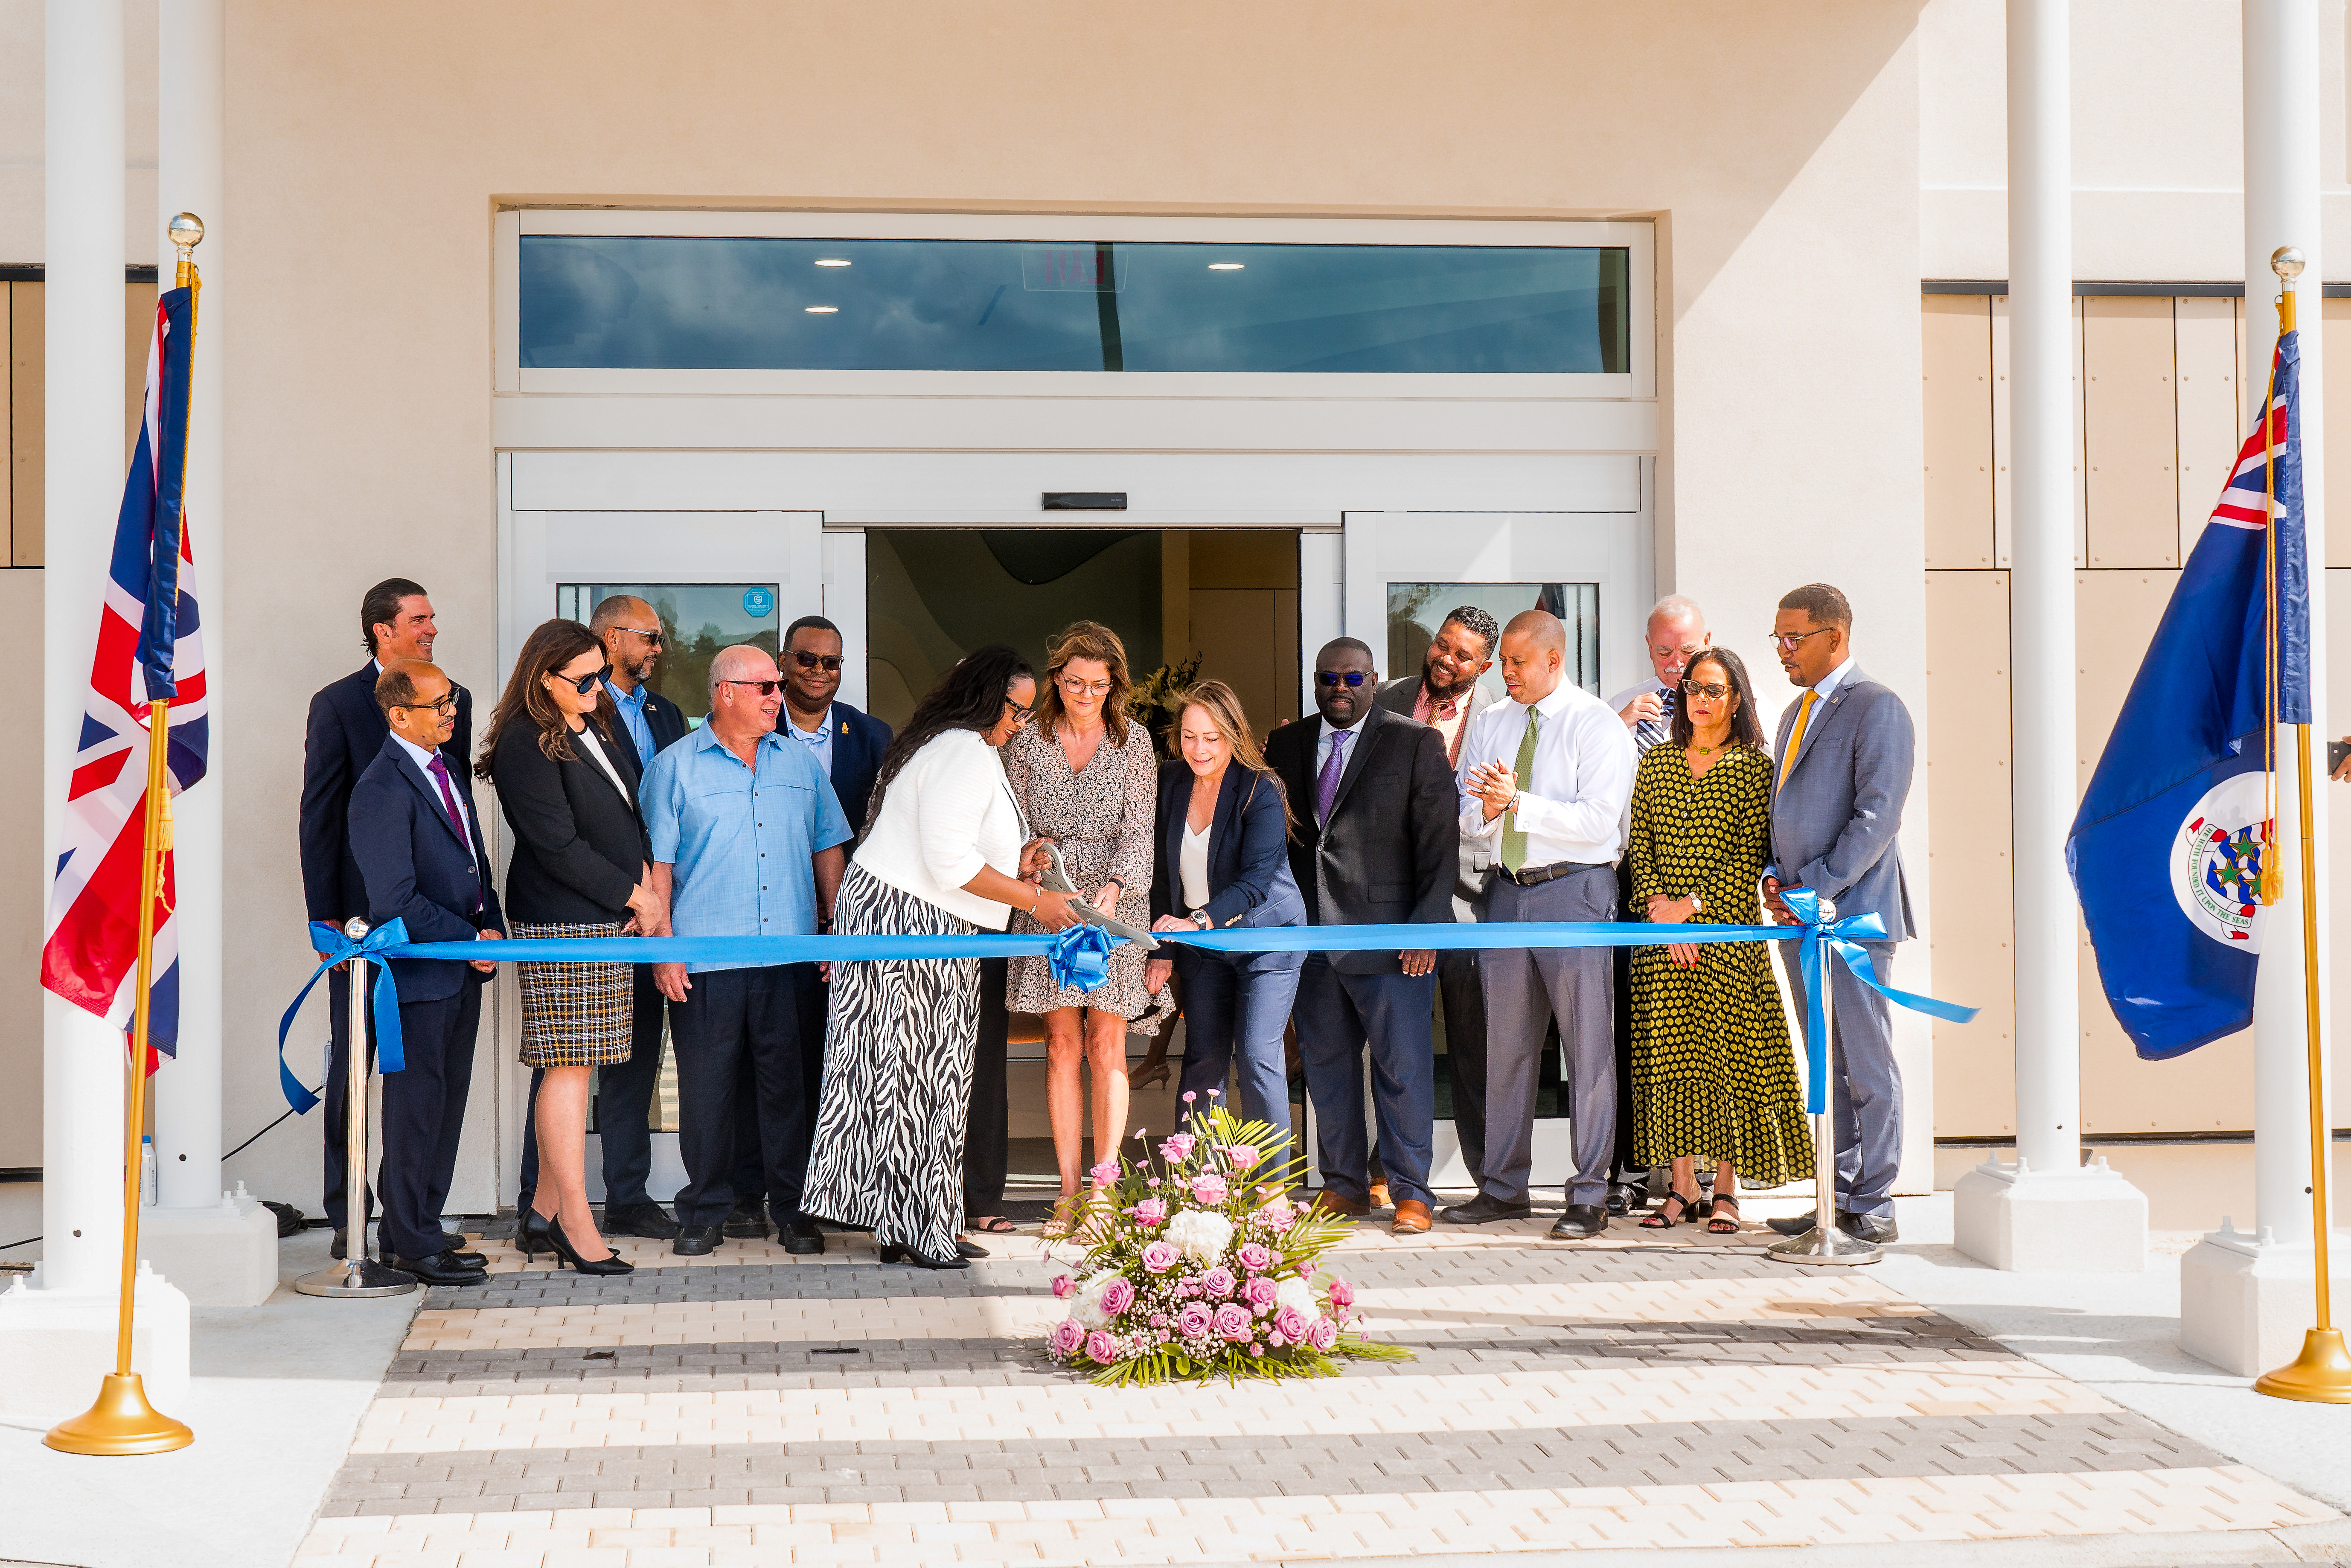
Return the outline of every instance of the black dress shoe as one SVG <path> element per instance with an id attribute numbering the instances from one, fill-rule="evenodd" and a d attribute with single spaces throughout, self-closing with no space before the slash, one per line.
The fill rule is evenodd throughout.
<path id="1" fill-rule="evenodd" d="M 795 1255 L 813 1255 L 824 1253 L 825 1240 L 821 1230 L 814 1219 L 799 1213 L 782 1217 L 778 1228 L 778 1238 L 788 1253 Z"/>
<path id="2" fill-rule="evenodd" d="M 1566 1207 L 1560 1219 L 1555 1222 L 1547 1234 L 1553 1239 L 1585 1239 L 1604 1234 L 1608 1227 L 1608 1217 L 1603 1205 L 1570 1205 Z"/>
<path id="3" fill-rule="evenodd" d="M 413 1276 L 423 1283 L 439 1286 L 461 1286 L 483 1284 L 486 1281 L 486 1272 L 460 1263 L 453 1253 L 445 1250 L 423 1260 L 395 1256 L 392 1267 Z"/>
<path id="4" fill-rule="evenodd" d="M 738 1198 L 723 1225 L 724 1235 L 729 1238 L 765 1239 L 770 1232 L 763 1203 L 758 1198 Z"/>
<path id="5" fill-rule="evenodd" d="M 443 1232 L 444 1249 L 476 1264 L 486 1264 L 484 1254 L 465 1250 L 466 1242 L 464 1237 L 455 1233 Z M 339 1260 L 344 1260 L 347 1254 L 345 1230 L 339 1228 L 333 1231 L 330 1245 L 330 1258 Z"/>
<path id="6" fill-rule="evenodd" d="M 1889 1244 L 1898 1239 L 1898 1229 L 1895 1219 L 1890 1217 L 1865 1216 L 1846 1214 L 1839 1216 L 1839 1228 L 1861 1240 L 1876 1245 Z"/>
<path id="7" fill-rule="evenodd" d="M 722 1228 L 718 1226 L 683 1226 L 673 1241 L 673 1250 L 676 1255 L 697 1256 L 710 1254 L 723 1240 Z"/>
<path id="8" fill-rule="evenodd" d="M 935 1258 L 903 1244 L 886 1243 L 880 1247 L 880 1260 L 883 1264 L 905 1263 L 921 1268 L 938 1270 L 968 1269 L 969 1265 L 967 1259 L 960 1255 L 946 1258 Z"/>
<path id="9" fill-rule="evenodd" d="M 639 1237 L 659 1239 L 672 1239 L 681 1232 L 678 1222 L 657 1203 L 643 1202 L 622 1205 L 606 1205 L 600 1228 L 605 1234 Z"/>
<path id="10" fill-rule="evenodd" d="M 956 1242 L 956 1250 L 959 1257 L 966 1259 L 976 1259 L 986 1258 L 991 1255 L 987 1249 L 967 1240 L 958 1239 Z"/>
<path id="11" fill-rule="evenodd" d="M 1808 1211 L 1799 1217 L 1769 1218 L 1765 1222 L 1770 1228 L 1783 1236 L 1800 1236 L 1814 1228 L 1816 1225 L 1816 1211 Z"/>
<path id="12" fill-rule="evenodd" d="M 453 1248 L 445 1249 L 445 1254 L 467 1267 L 486 1271 L 487 1260 L 486 1254 L 476 1251 Z"/>
<path id="13" fill-rule="evenodd" d="M 1526 1218 L 1531 1215 L 1531 1206 L 1524 1202 L 1511 1203 L 1481 1192 L 1468 1202 L 1447 1207 L 1437 1217 L 1445 1223 L 1458 1225 L 1478 1225 L 1499 1220 Z"/>

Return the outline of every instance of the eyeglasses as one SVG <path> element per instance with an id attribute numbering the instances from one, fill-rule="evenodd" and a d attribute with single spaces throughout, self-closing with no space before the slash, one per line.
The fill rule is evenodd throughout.
<path id="1" fill-rule="evenodd" d="M 649 631 L 625 626 L 620 626 L 614 629 L 628 632 L 643 639 L 651 646 L 657 649 L 664 644 L 664 634 L 658 628 Z"/>
<path id="2" fill-rule="evenodd" d="M 1693 697 L 1700 697 L 1713 701 L 1720 701 L 1732 695 L 1733 687 L 1721 684 L 1699 684 L 1685 680 L 1679 684 L 1681 691 Z"/>
<path id="3" fill-rule="evenodd" d="M 1359 687 L 1374 677 L 1365 672 L 1354 671 L 1343 673 L 1318 670 L 1315 674 L 1316 683 L 1323 687 L 1332 688 L 1343 685 L 1351 688 Z"/>
<path id="4" fill-rule="evenodd" d="M 428 708 L 439 716 L 446 716 L 455 710 L 457 700 L 455 694 L 452 692 L 433 702 L 424 704 L 396 704 L 392 706 L 403 708 L 409 711 L 422 711 Z"/>
<path id="5" fill-rule="evenodd" d="M 783 686 L 781 680 L 742 680 L 721 678 L 718 684 L 753 687 L 762 696 L 772 695 Z"/>
<path id="6" fill-rule="evenodd" d="M 1014 702 L 1008 696 L 1005 700 L 1006 706 L 1010 710 L 1015 729 L 1024 727 L 1033 718 L 1033 706 L 1025 706 Z"/>
<path id="7" fill-rule="evenodd" d="M 549 672 L 549 678 L 569 685 L 579 694 L 584 696 L 593 691 L 608 675 L 610 667 L 606 666 L 588 674 L 574 679 L 561 675 L 559 672 Z"/>
<path id="8" fill-rule="evenodd" d="M 841 655 L 821 655 L 804 650 L 796 649 L 789 651 L 797 664 L 803 669 L 821 669 L 828 673 L 837 673 L 842 668 L 843 661 Z"/>
<path id="9" fill-rule="evenodd" d="M 1087 681 L 1066 674 L 1060 677 L 1058 683 L 1063 690 L 1073 696 L 1088 695 L 1099 698 L 1107 696 L 1112 687 L 1112 683 L 1107 679 Z"/>
<path id="10" fill-rule="evenodd" d="M 1769 641 L 1781 649 L 1792 651 L 1799 644 L 1807 639 L 1823 634 L 1836 628 L 1823 627 L 1808 632 L 1792 634 L 1782 634 L 1775 632 L 1768 634 Z"/>

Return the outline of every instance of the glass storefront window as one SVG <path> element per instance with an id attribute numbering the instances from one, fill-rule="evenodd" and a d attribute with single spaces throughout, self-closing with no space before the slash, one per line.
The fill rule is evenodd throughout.
<path id="1" fill-rule="evenodd" d="M 1599 583 L 1476 583 L 1411 581 L 1387 584 L 1388 637 L 1384 674 L 1389 678 L 1420 674 L 1428 647 L 1449 612 L 1457 607 L 1475 606 L 1492 615 L 1498 626 L 1506 626 L 1515 614 L 1540 607 L 1561 619 L 1570 638 L 1565 678 L 1595 696 L 1601 695 L 1599 663 Z M 1498 701 L 1505 695 L 1499 662 L 1480 678 L 1480 685 Z"/>
<path id="2" fill-rule="evenodd" d="M 773 655 L 778 649 L 778 591 L 775 584 L 564 584 L 558 587 L 556 615 L 587 623 L 599 601 L 616 593 L 639 597 L 653 606 L 663 628 L 664 648 L 647 684 L 654 693 L 675 703 L 697 728 L 709 711 L 708 674 L 711 660 L 720 649 L 738 643 L 751 643 Z"/>
<path id="3" fill-rule="evenodd" d="M 1630 371 L 1626 247 L 1029 242 L 1025 241 L 528 235 L 520 238 L 520 364 L 546 368 L 1548 374 Z"/>

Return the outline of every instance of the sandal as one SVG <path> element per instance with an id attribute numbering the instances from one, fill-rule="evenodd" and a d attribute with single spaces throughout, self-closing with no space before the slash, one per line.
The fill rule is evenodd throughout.
<path id="1" fill-rule="evenodd" d="M 1055 1201 L 1050 1214 L 1040 1228 L 1040 1234 L 1046 1240 L 1065 1239 L 1082 1220 L 1085 1199 L 1080 1195 L 1062 1195 Z"/>
<path id="2" fill-rule="evenodd" d="M 1656 1211 L 1644 1217 L 1639 1222 L 1641 1228 L 1666 1229 L 1696 1215 L 1698 1199 L 1696 1195 L 1687 1196 L 1677 1190 L 1670 1191 Z M 1682 1206 L 1677 1213 L 1669 1207 L 1676 1204 Z"/>
<path id="3" fill-rule="evenodd" d="M 1706 1226 L 1707 1231 L 1711 1234 L 1726 1236 L 1738 1234 L 1741 1228 L 1738 1200 L 1734 1197 L 1718 1192 L 1713 1198 Z"/>
<path id="4" fill-rule="evenodd" d="M 1002 1216 L 995 1216 L 967 1226 L 966 1230 L 975 1233 L 998 1235 L 1016 1234 L 1019 1228 L 1007 1218 Z"/>

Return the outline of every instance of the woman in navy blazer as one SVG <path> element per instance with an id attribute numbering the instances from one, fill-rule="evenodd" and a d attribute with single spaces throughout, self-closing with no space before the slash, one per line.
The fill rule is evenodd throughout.
<path id="1" fill-rule="evenodd" d="M 1290 871 L 1287 844 L 1293 823 L 1280 779 L 1264 761 L 1235 692 L 1224 683 L 1207 680 L 1183 694 L 1177 724 L 1181 759 L 1163 765 L 1159 781 L 1151 906 L 1155 931 L 1305 925 L 1307 912 Z M 1180 975 L 1186 1039 L 1180 1090 L 1194 1096 L 1193 1108 L 1206 1110 L 1211 1090 L 1222 1091 L 1238 1051 L 1239 1114 L 1290 1131 L 1289 1101 L 1283 1038 L 1305 956 L 1301 953 L 1225 954 L 1170 944 L 1174 958 L 1153 958 L 1146 966 L 1145 987 L 1155 994 L 1172 973 Z"/>

